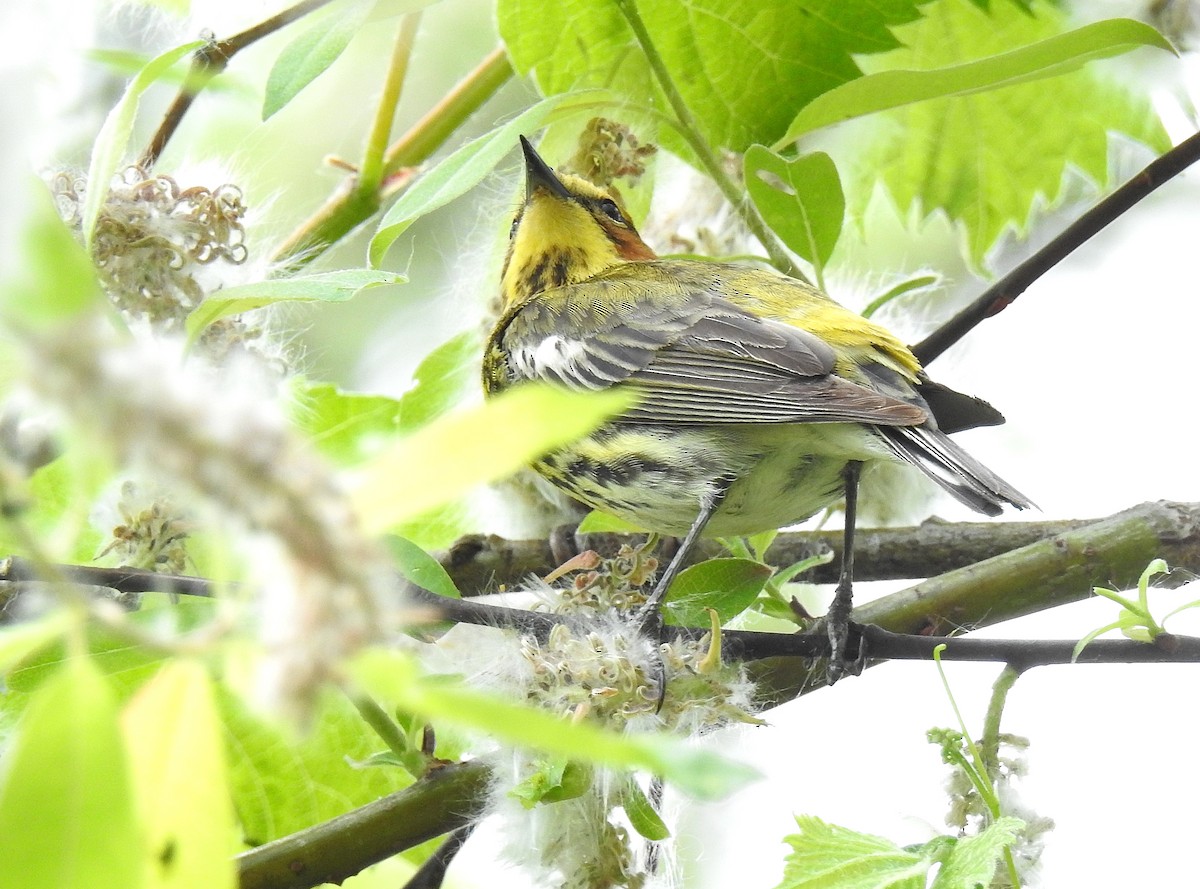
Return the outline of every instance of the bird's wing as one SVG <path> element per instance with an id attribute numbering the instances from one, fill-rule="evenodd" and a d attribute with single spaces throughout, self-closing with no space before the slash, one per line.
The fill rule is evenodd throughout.
<path id="1" fill-rule="evenodd" d="M 640 401 L 620 419 L 678 425 L 729 423 L 863 422 L 900 426 L 920 425 L 928 418 L 923 408 L 835 375 L 835 351 L 817 336 L 783 322 L 761 319 L 708 290 L 666 295 L 652 288 L 634 288 L 618 282 L 594 280 L 545 292 L 513 313 L 499 335 L 511 380 L 540 379 L 582 389 L 600 389 L 623 383 L 637 389 Z"/>

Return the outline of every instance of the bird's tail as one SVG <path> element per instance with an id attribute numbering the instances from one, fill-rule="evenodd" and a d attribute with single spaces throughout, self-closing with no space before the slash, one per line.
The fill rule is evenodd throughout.
<path id="1" fill-rule="evenodd" d="M 1020 509 L 1035 508 L 1035 504 L 1027 497 L 974 458 L 939 430 L 928 426 L 888 427 L 876 427 L 890 449 L 903 461 L 915 466 L 941 487 L 961 502 L 979 512 L 989 515 L 999 515 L 1006 504 Z"/>

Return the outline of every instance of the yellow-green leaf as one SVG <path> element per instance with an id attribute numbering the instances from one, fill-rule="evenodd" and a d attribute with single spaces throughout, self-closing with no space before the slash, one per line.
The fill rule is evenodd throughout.
<path id="1" fill-rule="evenodd" d="M 199 662 L 173 659 L 127 703 L 122 716 L 122 725 L 133 768 L 133 782 L 144 835 L 144 886 L 156 889 L 188 889 L 202 886 L 206 889 L 233 889 L 238 885 L 234 856 L 239 849 L 224 752 L 225 741 L 215 705 L 209 674 Z"/>

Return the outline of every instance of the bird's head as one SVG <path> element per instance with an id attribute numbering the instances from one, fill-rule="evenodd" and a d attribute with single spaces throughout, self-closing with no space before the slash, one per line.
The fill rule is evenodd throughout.
<path id="1" fill-rule="evenodd" d="M 521 142 L 526 164 L 526 198 L 513 221 L 502 279 L 504 303 L 510 305 L 541 291 L 587 279 L 610 267 L 624 262 L 653 259 L 656 255 L 640 238 L 617 192 L 603 189 L 577 176 L 556 174 L 542 159 L 522 135 Z"/>

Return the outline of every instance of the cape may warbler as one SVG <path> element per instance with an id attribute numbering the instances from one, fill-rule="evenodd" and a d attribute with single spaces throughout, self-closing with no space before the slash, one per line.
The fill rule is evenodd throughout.
<path id="1" fill-rule="evenodd" d="M 708 261 L 659 259 L 642 240 L 617 195 L 571 175 L 556 176 L 523 137 L 527 177 L 527 196 L 513 223 L 502 279 L 504 310 L 487 343 L 483 365 L 484 387 L 490 395 L 527 380 L 544 380 L 575 389 L 633 388 L 637 404 L 574 445 L 547 454 L 533 465 L 539 473 L 580 500 L 653 531 L 687 536 L 683 550 L 700 534 L 743 535 L 799 522 L 847 494 L 849 527 L 858 467 L 891 460 L 913 465 L 962 502 L 983 513 L 997 514 L 1005 504 L 1025 508 L 1032 502 L 953 443 L 944 432 L 1003 421 L 989 405 L 928 381 L 915 357 L 890 331 L 839 305 L 816 288 L 769 271 Z M 651 599 L 660 599 L 674 571 L 668 569 Z M 848 560 L 844 609 L 849 610 Z"/>

